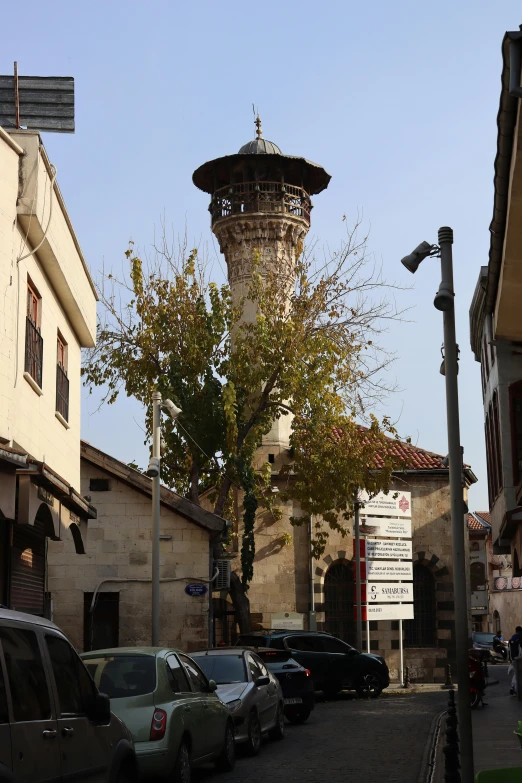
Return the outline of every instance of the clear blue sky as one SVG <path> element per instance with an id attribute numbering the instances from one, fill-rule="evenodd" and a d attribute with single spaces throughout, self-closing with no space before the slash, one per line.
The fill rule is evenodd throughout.
<path id="1" fill-rule="evenodd" d="M 3 6 L 1 73 L 9 74 L 16 59 L 21 75 L 72 75 L 76 81 L 76 134 L 43 134 L 85 256 L 96 279 L 102 265 L 119 267 L 129 238 L 145 248 L 161 215 L 199 241 L 211 241 L 207 197 L 192 186 L 191 171 L 208 159 L 233 152 L 253 137 L 252 102 L 260 108 L 265 136 L 278 144 L 285 153 L 305 156 L 323 165 L 333 176 L 328 190 L 315 198 L 312 235 L 334 248 L 343 235 L 342 214 L 354 219 L 360 209 L 371 224 L 371 246 L 389 279 L 416 287 L 399 295 L 400 306 L 412 306 L 411 323 L 393 324 L 386 342 L 399 352 L 391 374 L 403 389 L 389 400 L 388 412 L 399 420 L 400 431 L 424 448 L 446 454 L 444 381 L 439 372 L 443 322 L 431 303 L 439 282 L 438 262 L 425 262 L 414 279 L 400 266 L 399 259 L 424 239 L 435 242 L 439 225 L 453 226 L 458 340 L 461 347 L 460 381 L 462 444 L 480 483 L 471 491 L 470 508 L 488 508 L 479 367 L 469 349 L 468 310 L 481 265 L 487 263 L 501 66 L 500 46 L 504 32 L 522 22 L 520 4 L 510 0 L 440 0 L 433 2 L 375 0 L 371 3 L 324 0 L 246 2 L 99 0 L 83 3 L 28 0 L 22 13 L 15 2 Z M 140 406 L 128 399 L 98 413 L 95 398 L 84 396 L 82 436 L 122 460 L 145 462 Z"/>

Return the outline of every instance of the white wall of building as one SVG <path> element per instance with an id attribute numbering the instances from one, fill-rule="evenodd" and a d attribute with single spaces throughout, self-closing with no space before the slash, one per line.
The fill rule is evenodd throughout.
<path id="1" fill-rule="evenodd" d="M 52 188 L 48 162 L 38 134 L 19 133 L 11 138 L 25 150 L 24 156 L 19 154 L 3 133 L 0 137 L 0 439 L 42 461 L 74 487 L 80 487 L 80 387 L 81 346 L 94 344 L 96 325 L 96 298 L 84 261 L 58 189 Z M 24 376 L 28 278 L 41 296 L 41 333 L 43 340 L 43 372 L 41 390 Z M 56 416 L 57 331 L 67 342 L 69 390 L 69 407 L 68 426 Z M 38 244 L 49 222 L 46 240 L 39 251 L 23 260 L 19 260 Z M 53 205 L 52 218 L 49 224 L 51 199 Z"/>

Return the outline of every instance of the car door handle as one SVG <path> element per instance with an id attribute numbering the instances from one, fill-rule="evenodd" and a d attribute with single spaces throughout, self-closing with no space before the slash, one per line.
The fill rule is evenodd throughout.
<path id="1" fill-rule="evenodd" d="M 57 734 L 57 730 L 44 730 L 42 733 L 43 738 L 46 739 L 51 739 L 56 738 Z"/>
<path id="2" fill-rule="evenodd" d="M 185 706 L 185 712 L 189 712 L 191 711 L 191 707 L 189 706 Z"/>
<path id="3" fill-rule="evenodd" d="M 61 733 L 63 737 L 69 737 L 74 735 L 74 729 L 70 727 L 64 727 Z"/>

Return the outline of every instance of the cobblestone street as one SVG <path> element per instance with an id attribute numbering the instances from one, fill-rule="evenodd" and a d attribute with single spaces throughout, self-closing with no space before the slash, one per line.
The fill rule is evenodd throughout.
<path id="1" fill-rule="evenodd" d="M 265 741 L 259 756 L 253 760 L 240 754 L 234 772 L 220 776 L 211 769 L 197 771 L 194 776 L 196 783 L 209 783 L 212 777 L 219 783 L 264 783 L 269 780 L 285 782 L 302 781 L 306 783 L 345 783 L 362 780 L 367 783 L 417 783 L 425 749 L 433 719 L 446 707 L 447 694 L 443 692 L 382 697 L 374 702 L 347 698 L 319 704 L 306 724 L 299 726 L 288 725 L 285 739 L 281 742 Z"/>

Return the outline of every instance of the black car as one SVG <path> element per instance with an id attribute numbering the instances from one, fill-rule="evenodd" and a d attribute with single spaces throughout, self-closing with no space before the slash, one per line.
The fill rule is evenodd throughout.
<path id="1" fill-rule="evenodd" d="M 293 659 L 290 651 L 271 649 L 263 648 L 256 648 L 256 652 L 262 659 L 269 670 L 278 678 L 284 697 L 284 714 L 291 723 L 302 723 L 307 720 L 315 705 L 314 682 L 310 671 Z"/>
<path id="2" fill-rule="evenodd" d="M 368 653 L 361 653 L 346 643 L 326 633 L 319 632 L 280 630 L 262 630 L 240 635 L 236 645 L 245 646 L 265 647 L 290 651 L 292 657 L 305 668 L 311 671 L 315 687 L 323 692 L 327 698 L 332 698 L 344 689 L 355 690 L 359 696 L 365 698 L 369 697 L 376 698 L 389 684 L 389 672 L 385 660 L 380 656 Z"/>

